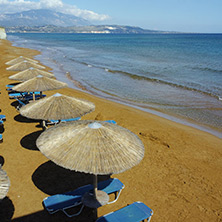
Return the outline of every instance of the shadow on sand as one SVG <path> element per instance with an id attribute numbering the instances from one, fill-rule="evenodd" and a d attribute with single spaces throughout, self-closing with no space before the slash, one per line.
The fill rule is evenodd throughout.
<path id="1" fill-rule="evenodd" d="M 61 167 L 55 164 L 51 161 L 49 161 L 39 166 L 35 171 L 32 176 L 33 184 L 34 182 L 35 186 L 43 192 L 49 195 L 55 195 L 53 194 L 63 193 L 72 190 L 74 190 L 79 187 L 88 184 L 92 184 L 93 182 L 93 175 L 91 174 L 81 173 L 69 170 Z M 105 175 L 103 176 L 98 176 L 98 181 L 101 181 L 109 179 L 110 177 L 109 175 Z"/>
<path id="2" fill-rule="evenodd" d="M 13 101 L 11 104 L 11 106 L 15 107 L 16 109 L 19 104 L 18 101 Z"/>
<path id="3" fill-rule="evenodd" d="M 5 161 L 3 156 L 0 155 L 0 168 L 4 165 Z"/>
<path id="4" fill-rule="evenodd" d="M 14 206 L 11 200 L 7 197 L 4 198 L 4 199 L 0 201 L 0 221 L 3 222 L 10 222 L 12 217 L 13 217 L 14 211 Z"/>
<path id="5" fill-rule="evenodd" d="M 36 141 L 37 139 L 43 131 L 44 130 L 39 130 L 41 131 L 36 131 L 27 135 L 22 138 L 20 142 L 21 146 L 27 149 L 32 150 L 39 150 L 36 145 Z"/>
<path id="6" fill-rule="evenodd" d="M 1 125 L 0 126 L 0 131 L 1 135 L 5 130 L 4 127 L 4 124 L 3 124 Z"/>
<path id="7" fill-rule="evenodd" d="M 81 215 L 74 217 L 70 218 L 66 216 L 63 212 L 57 212 L 54 214 L 50 214 L 45 210 L 36 212 L 32 214 L 27 215 L 17 218 L 15 218 L 11 221 L 14 222 L 69 222 L 73 221 L 78 222 L 91 222 L 95 221 L 91 218 L 93 218 L 92 214 L 93 215 L 92 209 L 86 208 L 84 208 L 81 214 Z"/>
<path id="8" fill-rule="evenodd" d="M 55 164 L 51 160 L 38 167 L 35 171 L 32 176 L 32 180 L 36 187 L 46 194 L 51 195 L 62 193 L 69 191 L 74 190 L 81 186 L 88 184 L 93 184 L 93 175 L 84 173 L 81 173 L 65 169 Z M 37 213 L 13 220 L 14 221 L 24 222 L 29 221 L 48 221 L 52 222 L 69 221 L 89 222 L 94 221 L 95 213 L 92 209 L 85 207 L 80 215 L 72 218 L 68 218 L 63 212 L 56 212 L 55 214 L 51 215 L 45 210 Z M 99 176 L 98 181 L 106 180 L 111 177 L 108 175 L 103 176 Z"/>
<path id="9" fill-rule="evenodd" d="M 27 118 L 19 114 L 15 116 L 14 119 L 14 120 L 18 122 L 31 123 L 39 123 L 40 121 L 41 120 L 36 120 Z"/>

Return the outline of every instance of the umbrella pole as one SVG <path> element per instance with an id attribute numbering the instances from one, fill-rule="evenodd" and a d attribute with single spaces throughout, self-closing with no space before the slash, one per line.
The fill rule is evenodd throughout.
<path id="1" fill-rule="evenodd" d="M 43 130 L 47 129 L 45 120 L 42 121 Z"/>
<path id="2" fill-rule="evenodd" d="M 97 175 L 94 175 L 93 185 L 94 187 L 94 197 L 96 200 L 97 195 L 98 185 L 98 180 Z M 95 221 L 98 217 L 98 212 L 96 207 L 94 210 L 93 208 L 93 213 L 94 219 Z"/>
<path id="3" fill-rule="evenodd" d="M 98 179 L 96 174 L 94 177 L 93 185 L 94 187 L 94 198 L 96 199 L 98 187 Z"/>
<path id="4" fill-rule="evenodd" d="M 35 93 L 33 91 L 33 101 L 35 101 Z"/>

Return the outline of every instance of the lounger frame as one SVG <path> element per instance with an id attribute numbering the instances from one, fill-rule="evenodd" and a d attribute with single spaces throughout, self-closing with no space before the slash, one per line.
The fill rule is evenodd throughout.
<path id="1" fill-rule="evenodd" d="M 97 219 L 96 222 L 107 222 L 118 221 L 137 222 L 141 221 L 146 222 L 144 221 L 150 222 L 151 218 L 153 214 L 153 210 L 143 203 L 139 201 L 137 201 L 118 210 L 113 212 L 111 212 Z"/>
<path id="2" fill-rule="evenodd" d="M 46 197 L 43 201 L 43 205 L 47 211 L 51 214 L 53 214 L 61 210 L 62 211 L 64 212 L 66 216 L 70 217 L 77 216 L 81 213 L 84 207 L 84 206 L 82 203 L 82 197 L 85 193 L 93 190 L 93 186 L 92 184 L 88 184 L 88 185 L 83 186 L 73 191 L 68 192 L 61 194 L 57 194 L 52 196 Z M 116 178 L 110 178 L 109 180 L 103 181 L 98 183 L 98 189 L 101 190 L 102 190 L 108 194 L 113 194 L 114 192 L 115 198 L 115 199 L 107 204 L 110 204 L 116 202 L 118 199 L 122 190 L 125 186 L 124 185 L 121 181 Z M 47 206 L 47 199 L 50 198 L 54 198 L 58 197 L 59 199 L 59 195 L 63 196 L 64 195 L 73 195 L 73 204 L 68 204 L 70 205 L 66 206 L 56 209 L 53 209 Z M 82 204 L 81 208 L 80 209 L 77 213 L 73 214 L 69 214 L 66 210 L 80 205 Z M 114 189 L 109 189 L 109 184 L 116 185 L 116 188 L 114 185 Z M 71 201 L 67 199 L 67 203 L 69 201 Z M 107 185 L 107 186 L 104 185 L 108 184 Z"/>

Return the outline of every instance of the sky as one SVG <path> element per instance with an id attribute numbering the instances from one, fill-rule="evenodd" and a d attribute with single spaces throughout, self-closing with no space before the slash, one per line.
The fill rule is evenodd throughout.
<path id="1" fill-rule="evenodd" d="M 53 9 L 57 11 L 70 14 L 81 17 L 88 20 L 93 24 L 123 25 L 138 26 L 145 29 L 168 31 L 190 32 L 213 33 L 222 33 L 222 0 L 47 0 L 0 0 L 0 17 L 1 14 L 18 12 L 33 9 L 40 9 L 44 8 Z"/>

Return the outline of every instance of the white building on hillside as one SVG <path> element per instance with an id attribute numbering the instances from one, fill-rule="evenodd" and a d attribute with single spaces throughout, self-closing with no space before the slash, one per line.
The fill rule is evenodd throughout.
<path id="1" fill-rule="evenodd" d="M 5 28 L 1 27 L 0 28 L 0 39 L 6 39 L 7 37 L 5 30 Z"/>

